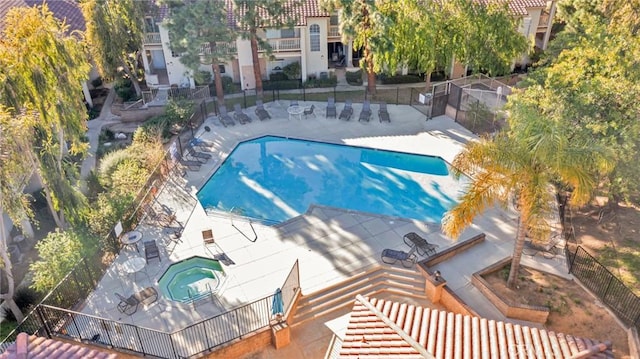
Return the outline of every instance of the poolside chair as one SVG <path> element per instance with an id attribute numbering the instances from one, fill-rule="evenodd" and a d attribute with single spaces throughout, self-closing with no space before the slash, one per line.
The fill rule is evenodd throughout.
<path id="1" fill-rule="evenodd" d="M 385 122 L 389 122 L 390 124 L 390 119 L 389 114 L 387 110 L 387 106 L 386 102 L 381 102 L 380 105 L 379 112 L 378 110 L 379 119 L 380 123 Z"/>
<path id="2" fill-rule="evenodd" d="M 219 119 L 223 126 L 226 127 L 229 125 L 234 127 L 235 123 L 228 113 L 225 105 L 221 105 L 219 108 Z"/>
<path id="3" fill-rule="evenodd" d="M 213 156 L 212 155 L 204 152 L 197 151 L 194 147 L 190 146 L 188 146 L 186 150 L 187 150 L 187 156 L 197 161 L 202 163 L 206 163 L 208 159 L 209 159 Z"/>
<path id="4" fill-rule="evenodd" d="M 251 119 L 248 115 L 243 112 L 241 107 L 239 103 L 234 104 L 234 116 L 235 120 L 239 122 L 244 125 L 244 124 L 251 123 Z"/>
<path id="5" fill-rule="evenodd" d="M 305 108 L 303 114 L 305 117 L 306 119 L 309 115 L 313 115 L 315 118 L 314 110 L 315 106 L 314 105 L 310 105 L 312 106 L 308 108 Z"/>
<path id="6" fill-rule="evenodd" d="M 144 241 L 145 258 L 147 263 L 148 264 L 150 260 L 156 258 L 161 262 L 160 253 L 157 245 L 155 240 L 151 240 L 149 241 Z"/>
<path id="7" fill-rule="evenodd" d="M 269 113 L 264 109 L 264 106 L 262 100 L 256 100 L 256 106 L 255 113 L 261 121 L 267 119 L 271 119 L 271 117 Z"/>
<path id="8" fill-rule="evenodd" d="M 345 101 L 345 106 L 342 110 L 339 116 L 339 119 L 347 121 L 350 119 L 353 113 L 352 103 L 353 102 L 349 99 Z"/>
<path id="9" fill-rule="evenodd" d="M 363 104 L 363 107 L 361 112 L 359 116 L 359 120 L 357 121 L 364 121 L 369 122 L 371 116 L 371 112 L 370 103 L 368 100 L 365 100 Z"/>
<path id="10" fill-rule="evenodd" d="M 166 228 L 171 226 L 175 221 L 181 227 L 183 227 L 181 223 L 177 221 L 175 213 L 164 211 L 159 212 L 155 210 L 151 204 L 148 203 L 143 205 L 142 209 L 146 216 L 151 220 L 161 225 Z"/>
<path id="11" fill-rule="evenodd" d="M 212 230 L 210 229 L 206 230 L 203 230 L 202 233 L 203 241 L 205 245 L 214 244 L 215 242 L 214 236 Z"/>
<path id="12" fill-rule="evenodd" d="M 156 302 L 158 297 L 158 293 L 156 289 L 152 287 L 147 287 L 129 297 L 125 297 L 120 294 L 116 292 L 115 294 L 120 301 L 117 307 L 120 312 L 124 314 L 131 315 L 136 312 L 139 304 L 147 305 Z"/>
<path id="13" fill-rule="evenodd" d="M 409 232 L 403 236 L 404 243 L 413 248 L 415 248 L 417 253 L 421 256 L 429 256 L 435 254 L 438 247 L 438 245 L 429 243 L 423 238 L 414 232 Z"/>
<path id="14" fill-rule="evenodd" d="M 413 247 L 409 252 L 407 252 L 391 249 L 384 249 L 381 255 L 381 259 L 384 263 L 389 264 L 394 264 L 399 260 L 403 266 L 407 268 L 412 267 L 415 263 L 417 259 L 414 253 L 417 247 Z"/>
<path id="15" fill-rule="evenodd" d="M 291 100 L 290 102 L 290 106 L 288 107 L 299 106 L 298 101 L 296 100 Z"/>
<path id="16" fill-rule="evenodd" d="M 331 117 L 336 118 L 337 114 L 336 115 L 337 112 L 335 103 L 335 99 L 333 97 L 329 97 L 327 101 L 326 114 L 325 118 L 326 117 L 327 118 Z"/>
<path id="17" fill-rule="evenodd" d="M 207 153 L 213 152 L 213 149 L 214 145 L 212 142 L 201 139 L 196 137 L 197 138 L 193 138 L 189 143 L 189 146 L 194 148 L 203 152 L 209 152 Z"/>
<path id="18" fill-rule="evenodd" d="M 178 161 L 181 165 L 191 171 L 199 171 L 201 166 L 201 162 L 192 160 L 184 159 L 180 158 Z"/>

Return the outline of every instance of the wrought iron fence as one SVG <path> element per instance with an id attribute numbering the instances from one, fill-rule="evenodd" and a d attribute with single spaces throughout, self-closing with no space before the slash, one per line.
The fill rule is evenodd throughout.
<path id="1" fill-rule="evenodd" d="M 595 258 L 579 245 L 572 257 L 569 272 L 573 275 L 615 313 L 621 321 L 630 326 L 634 326 L 640 330 L 640 298 Z"/>

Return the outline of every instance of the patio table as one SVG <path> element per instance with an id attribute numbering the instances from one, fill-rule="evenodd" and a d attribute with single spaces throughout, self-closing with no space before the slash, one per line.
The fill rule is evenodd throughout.
<path id="1" fill-rule="evenodd" d="M 134 274 L 134 281 L 138 280 L 136 279 L 136 273 L 144 269 L 146 264 L 146 260 L 139 256 L 133 256 L 125 261 L 122 265 L 121 269 L 129 275 Z"/>
<path id="2" fill-rule="evenodd" d="M 300 120 L 302 119 L 302 115 L 304 111 L 304 107 L 300 106 L 290 106 L 287 110 L 287 111 L 289 114 L 289 119 L 296 116 Z"/>
<path id="3" fill-rule="evenodd" d="M 135 230 L 123 234 L 120 238 L 120 242 L 126 247 L 133 247 L 139 254 L 139 249 L 137 245 L 137 244 L 143 237 L 143 236 L 142 232 Z"/>

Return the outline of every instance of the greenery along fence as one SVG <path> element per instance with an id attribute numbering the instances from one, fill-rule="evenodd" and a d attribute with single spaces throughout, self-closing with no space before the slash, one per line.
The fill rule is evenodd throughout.
<path id="1" fill-rule="evenodd" d="M 617 315 L 619 319 L 629 326 L 635 327 L 640 331 L 640 298 L 595 258 L 580 246 L 578 246 L 575 252 L 570 258 L 572 258 L 569 271 L 573 275 Z"/>

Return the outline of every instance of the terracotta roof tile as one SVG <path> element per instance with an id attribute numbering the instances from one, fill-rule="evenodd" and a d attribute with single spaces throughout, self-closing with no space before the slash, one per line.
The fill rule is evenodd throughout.
<path id="1" fill-rule="evenodd" d="M 25 333 L 20 333 L 17 338 L 15 343 L 8 347 L 6 351 L 0 355 L 0 359 L 12 359 L 17 358 L 17 354 L 19 349 L 27 353 L 25 359 L 45 359 L 49 358 L 72 359 L 113 359 L 118 358 L 118 355 L 97 349 L 91 349 L 84 346 L 74 344 L 35 336 L 29 336 Z"/>
<path id="2" fill-rule="evenodd" d="M 0 0 L 0 29 L 2 29 L 5 16 L 9 10 L 15 7 L 27 7 L 40 6 L 45 2 L 50 10 L 57 19 L 65 21 L 69 28 L 69 32 L 76 31 L 84 31 L 86 26 L 85 20 L 80 9 L 75 1 L 71 0 L 51 0 L 47 1 L 39 0 Z"/>
<path id="3" fill-rule="evenodd" d="M 503 4 L 507 3 L 509 8 L 510 12 L 515 15 L 528 15 L 527 8 L 542 8 L 546 7 L 546 0 L 473 0 L 481 4 L 487 5 L 490 4 Z"/>
<path id="4" fill-rule="evenodd" d="M 406 359 L 421 358 L 420 351 L 426 351 L 438 358 L 468 358 L 472 357 L 485 358 L 518 356 L 567 358 L 590 349 L 589 358 L 614 358 L 611 350 L 598 341 L 584 338 L 580 338 L 535 328 L 482 318 L 474 317 L 378 299 L 357 296 L 340 352 L 340 358 L 389 358 Z"/>

